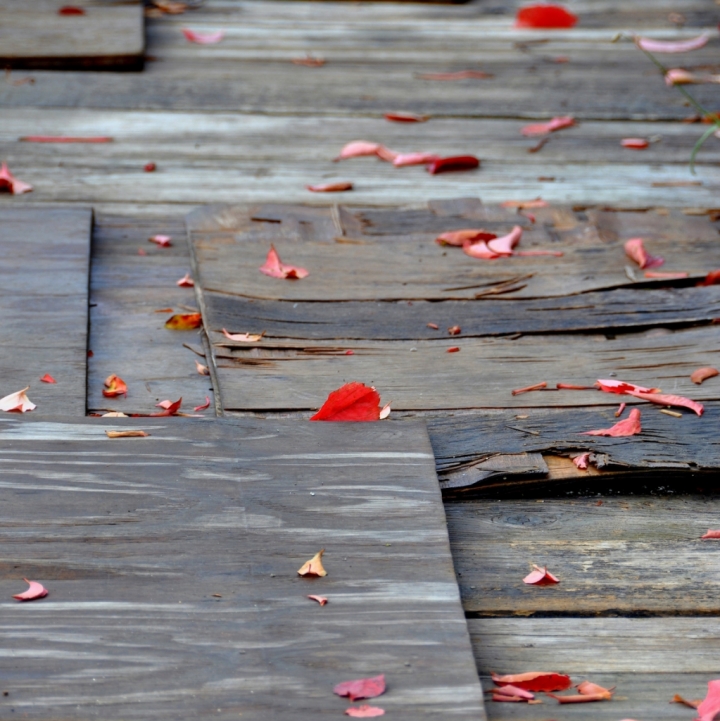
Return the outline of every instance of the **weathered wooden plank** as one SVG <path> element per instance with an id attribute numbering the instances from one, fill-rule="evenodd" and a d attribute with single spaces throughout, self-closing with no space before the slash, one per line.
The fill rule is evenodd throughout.
<path id="1" fill-rule="evenodd" d="M 143 4 L 132 0 L 118 4 L 81 0 L 72 6 L 84 10 L 84 14 L 60 15 L 58 10 L 66 4 L 60 0 L 27 0 L 21 3 L 6 0 L 0 4 L 0 64 L 11 68 L 55 70 L 88 69 L 139 70 L 143 67 L 145 46 Z"/>
<path id="2" fill-rule="evenodd" d="M 13 709 L 45 718 L 93 714 L 100 704 L 108 716 L 168 718 L 211 715 L 215 718 L 284 719 L 338 715 L 350 704 L 332 694 L 333 685 L 345 679 L 386 673 L 389 691 L 376 702 L 398 719 L 484 719 L 482 697 L 455 580 L 430 446 L 423 425 L 408 423 L 397 428 L 311 423 L 173 419 L 104 419 L 35 423 L 0 417 L 0 441 L 5 557 L 0 570 L 0 589 L 7 600 L 26 576 L 43 581 L 51 595 L 31 604 L 3 603 L 3 644 L 17 661 L 6 683 Z M 310 580 L 297 576 L 299 565 L 324 546 L 327 578 Z M 149 438 L 109 440 L 105 430 L 139 428 L 151 433 Z M 326 595 L 330 600 L 324 608 L 306 598 L 309 593 Z"/>
<path id="3" fill-rule="evenodd" d="M 87 332 L 88 274 L 92 212 L 86 209 L 53 209 L 37 210 L 5 207 L 0 212 L 0 284 L 3 290 L 0 296 L 0 313 L 4 319 L 0 327 L 0 367 L 2 371 L 0 397 L 30 385 L 29 397 L 37 404 L 36 414 L 64 414 L 70 416 L 85 415 Z M 58 384 L 41 383 L 40 378 L 48 373 L 54 377 Z"/>

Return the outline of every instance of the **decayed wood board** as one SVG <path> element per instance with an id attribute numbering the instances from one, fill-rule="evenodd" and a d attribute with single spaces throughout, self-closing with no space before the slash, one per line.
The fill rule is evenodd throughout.
<path id="1" fill-rule="evenodd" d="M 10 0 L 0 3 L 0 62 L 4 67 L 63 70 L 87 68 L 121 70 L 142 70 L 145 45 L 143 3 L 129 1 L 118 5 L 81 0 L 72 6 L 85 10 L 83 15 L 59 15 L 58 10 L 66 4 L 60 0 L 26 0 L 20 3 Z"/>
<path id="2" fill-rule="evenodd" d="M 86 209 L 29 209 L 4 207 L 0 212 L 0 312 L 4 320 L 0 325 L 0 397 L 30 385 L 29 398 L 38 405 L 35 414 L 64 414 L 70 416 L 85 415 L 88 294 L 88 274 L 92 212 Z M 41 383 L 40 378 L 49 372 L 58 384 Z"/>
<path id="3" fill-rule="evenodd" d="M 569 500 L 470 501 L 446 505 L 453 556 L 466 612 L 471 616 L 586 615 L 715 615 L 720 609 L 717 597 L 717 545 L 699 539 L 709 528 L 717 526 L 717 507 L 715 501 L 693 496 L 672 498 L 646 497 L 592 498 Z M 542 587 L 528 586 L 522 580 L 533 563 L 548 567 L 561 581 L 558 585 Z M 562 627 L 564 619 L 555 622 Z"/>
<path id="4" fill-rule="evenodd" d="M 452 567 L 444 516 L 425 428 L 411 422 L 389 432 L 387 426 L 181 419 L 97 419 L 36 423 L 0 417 L 5 555 L 0 581 L 3 601 L 3 645 L 16 659 L 11 680 L 6 681 L 13 709 L 43 718 L 94 714 L 100 704 L 105 715 L 127 718 L 210 716 L 222 719 L 291 719 L 341 715 L 350 703 L 333 695 L 332 686 L 343 680 L 385 673 L 389 691 L 375 702 L 396 719 L 484 719 L 482 698 Z M 9 596 L 22 588 L 22 576 L 43 581 L 51 595 L 30 604 L 16 604 Z M 299 566 L 324 546 L 327 578 L 310 580 L 297 576 Z M 105 430 L 134 428 L 150 432 L 150 438 L 109 440 Z M 307 598 L 308 593 L 328 596 L 325 608 Z"/>
<path id="5" fill-rule="evenodd" d="M 207 366 L 207 360 L 183 345 L 188 345 L 203 353 L 202 337 L 195 331 L 171 331 L 164 328 L 165 321 L 174 313 L 187 313 L 197 306 L 192 288 L 177 287 L 176 282 L 190 270 L 189 256 L 181 218 L 176 215 L 140 220 L 118 216 L 100 216 L 95 227 L 93 245 L 89 348 L 94 352 L 88 363 L 88 408 L 93 412 L 115 410 L 127 413 L 156 413 L 155 403 L 163 400 L 183 398 L 182 410 L 187 412 L 213 398 L 210 378 L 198 374 L 195 361 Z M 106 398 L 102 395 L 104 378 L 116 373 L 127 382 L 128 397 Z M 157 233 L 169 235 L 173 238 L 171 248 L 161 248 L 147 239 Z M 138 255 L 140 248 L 148 255 Z"/>

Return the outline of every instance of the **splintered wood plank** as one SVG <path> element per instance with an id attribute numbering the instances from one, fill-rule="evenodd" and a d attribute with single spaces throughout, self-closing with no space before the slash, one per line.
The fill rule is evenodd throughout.
<path id="1" fill-rule="evenodd" d="M 21 3 L 5 0 L 0 5 L 0 64 L 12 68 L 65 70 L 89 69 L 142 70 L 145 45 L 143 4 L 131 1 L 116 5 L 82 0 L 73 3 L 73 7 L 83 10 L 83 14 L 60 15 L 58 10 L 68 4 L 60 0 L 27 0 Z M 61 76 L 54 76 L 61 82 Z"/>
<path id="2" fill-rule="evenodd" d="M 4 417 L 0 419 L 0 450 L 3 493 L 2 521 L 8 549 L 0 578 L 4 614 L 3 645 L 16 658 L 31 663 L 17 663 L 10 687 L 12 708 L 42 718 L 95 714 L 99 704 L 109 716 L 175 719 L 182 717 L 265 720 L 341 716 L 350 703 L 331 692 L 337 682 L 385 673 L 388 692 L 372 702 L 396 719 L 484 719 L 483 701 L 453 570 L 443 509 L 424 425 L 410 422 L 392 430 L 377 423 L 358 426 L 289 421 L 158 419 L 86 419 L 38 424 Z M 9 597 L 24 588 L 23 576 L 41 581 L 49 590 L 48 598 L 20 605 Z M 323 547 L 327 578 L 299 578 L 297 569 Z M 143 429 L 151 437 L 108 439 L 106 430 Z M 312 593 L 330 599 L 324 608 L 307 598 Z"/>
<path id="3" fill-rule="evenodd" d="M 155 405 L 158 401 L 183 399 L 182 411 L 189 412 L 214 397 L 210 378 L 197 373 L 196 360 L 207 367 L 202 340 L 197 331 L 169 331 L 163 325 L 173 313 L 190 313 L 197 306 L 193 288 L 177 287 L 177 281 L 190 271 L 190 261 L 182 219 L 176 215 L 139 220 L 129 217 L 104 215 L 99 217 L 94 230 L 93 245 L 89 348 L 94 352 L 88 363 L 88 407 L 91 412 L 121 411 L 127 413 L 146 413 L 159 412 Z M 107 398 L 102 395 L 104 381 L 111 373 L 120 376 L 128 385 L 128 397 Z M 163 248 L 147 240 L 155 234 L 171 235 L 171 247 Z M 212 406 L 206 413 L 213 414 Z"/>
<path id="4" fill-rule="evenodd" d="M 0 397 L 30 385 L 29 398 L 38 405 L 35 414 L 61 414 L 69 416 L 85 415 L 88 296 L 88 274 L 92 212 L 85 209 L 29 209 L 4 207 L 0 212 L 0 310 L 3 320 L 0 324 Z M 58 383 L 52 384 L 39 382 L 44 374 L 50 374 Z"/>

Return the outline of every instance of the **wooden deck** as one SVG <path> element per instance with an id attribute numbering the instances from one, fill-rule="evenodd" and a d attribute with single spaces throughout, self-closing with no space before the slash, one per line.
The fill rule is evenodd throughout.
<path id="1" fill-rule="evenodd" d="M 425 420 L 441 483 L 456 578 L 481 681 L 489 689 L 489 673 L 553 669 L 619 688 L 613 701 L 588 705 L 486 703 L 490 720 L 603 719 L 691 719 L 692 710 L 668 703 L 675 692 L 696 699 L 719 673 L 715 546 L 698 538 L 718 523 L 717 378 L 695 387 L 686 378 L 696 366 L 718 364 L 718 292 L 693 283 L 717 266 L 718 144 L 711 138 L 698 155 L 697 176 L 688 173 L 687 158 L 705 125 L 681 122 L 695 113 L 630 42 L 609 42 L 620 31 L 666 38 L 712 35 L 706 48 L 671 61 L 694 70 L 715 68 L 720 8 L 699 0 L 569 1 L 582 23 L 573 31 L 530 32 L 511 29 L 517 2 L 449 5 L 207 1 L 199 11 L 147 20 L 144 72 L 12 70 L 0 87 L 2 160 L 35 190 L 22 196 L 0 195 L 0 219 L 25 211 L 35 220 L 57 212 L 93 216 L 88 325 L 75 304 L 57 322 L 35 307 L 36 274 L 19 311 L 5 292 L 2 309 L 20 319 L 6 331 L 18 352 L 3 354 L 3 389 L 14 391 L 27 367 L 38 412 L 0 428 L 0 454 L 13 482 L 3 488 L 3 535 L 8 541 L 0 582 L 9 598 L 22 574 L 45 574 L 52 596 L 7 611 L 31 613 L 31 625 L 4 624 L 19 663 L 0 702 L 2 717 L 95 718 L 94 703 L 122 718 L 177 717 L 179 708 L 201 717 L 339 717 L 346 706 L 324 690 L 339 680 L 386 671 L 398 685 L 379 702 L 393 718 L 483 718 L 458 598 L 421 596 L 417 583 L 451 585 L 435 476 L 427 463 L 402 480 L 406 493 L 427 492 L 428 502 L 392 501 L 372 523 L 377 542 L 402 543 L 412 560 L 376 570 L 364 547 L 338 538 L 336 551 L 364 568 L 360 592 L 351 577 L 334 580 L 348 607 L 302 606 L 279 587 L 277 563 L 292 572 L 317 549 L 284 551 L 274 520 L 301 512 L 275 480 L 243 483 L 245 517 L 262 518 L 236 543 L 216 518 L 239 504 L 222 473 L 238 455 L 237 433 L 280 433 L 290 451 L 356 442 L 374 450 L 431 452 L 415 419 Z M 576 430 L 612 425 L 616 403 L 592 391 L 509 395 L 510 389 L 538 381 L 590 382 L 607 371 L 705 401 L 705 416 L 670 417 L 643 405 L 644 440 L 585 438 L 607 467 L 580 474 L 567 457 L 579 449 Z M 528 248 L 560 243 L 568 253 L 550 262 L 527 258 L 529 271 L 503 261 L 490 272 L 432 244 L 434 234 L 471 223 L 509 223 L 497 203 L 539 196 L 552 204 L 522 241 Z M 182 396 L 184 411 L 210 400 L 233 419 L 141 419 L 152 438 L 117 440 L 105 467 L 83 471 L 78 453 L 94 453 L 102 420 L 78 420 L 82 412 L 152 413 L 158 401 Z M 344 379 L 373 383 L 394 406 L 393 420 L 364 431 L 315 429 L 303 419 Z M 371 158 L 332 163 L 343 143 L 362 137 L 401 151 L 477 154 L 483 165 L 475 172 L 430 176 L 420 167 L 398 169 Z M 198 253 L 199 219 L 215 218 L 228 207 L 262 209 L 261 238 L 245 258 Z M 119 524 L 127 463 L 140 447 L 163 456 L 164 470 L 143 470 L 181 512 L 130 503 L 135 525 L 104 525 L 106 512 Z M 667 258 L 666 268 L 690 271 L 688 283 L 659 284 L 628 276 L 616 250 L 631 235 L 646 235 Z M 256 270 L 269 238 L 299 253 L 286 262 L 325 264 L 304 283 L 266 286 Z M 308 458 L 291 471 L 305 490 L 342 474 L 367 480 L 361 526 L 384 492 L 369 466 L 325 467 Z M 269 554 L 237 582 L 235 600 L 260 604 L 250 619 L 234 604 L 223 617 L 229 561 L 238 546 Z M 555 133 L 539 152 L 519 131 L 528 121 L 573 114 L 578 126 Z M 35 468 L 21 477 L 44 488 L 22 490 L 19 457 L 38 448 L 67 460 L 67 469 Z M 208 334 L 164 330 L 169 314 L 203 308 Z M 531 563 L 546 565 L 562 579 L 556 588 L 532 588 L 521 583 Z M 216 331 L 267 330 L 259 349 L 240 351 Z M 337 198 L 305 191 L 307 183 L 352 179 L 356 189 Z M 258 438 L 251 473 L 267 473 L 279 441 Z M 342 202 L 342 210 L 311 207 L 284 237 L 272 213 Z M 419 75 L 466 69 L 484 70 L 493 77 L 449 82 L 424 80 Z M 110 136 L 112 143 L 31 143 L 28 135 Z M 48 358 L 73 380 L 35 391 Z M 431 114 L 426 123 L 396 125 L 381 118 L 390 109 Z M 128 398 L 103 397 L 103 380 L 115 372 L 129 383 Z M 218 45 L 188 44 L 182 28 L 227 33 Z M 351 522 L 323 495 L 323 523 L 339 532 Z M 310 221 L 329 243 L 301 256 Z M 297 621 L 328 639 L 328 647 L 302 636 L 288 649 Z M 236 214 L 224 228 L 208 229 L 204 241 L 244 232 Z M 712 111 L 718 108 L 714 86 L 690 88 Z M 653 138 L 645 152 L 622 149 L 621 137 Z M 373 272 L 362 278 L 337 275 L 347 263 L 363 264 Z M 192 267 L 201 297 L 175 283 Z M 309 53 L 328 61 L 316 69 L 291 63 Z M 159 545 L 155 568 L 137 537 Z M 18 279 L 36 271 L 30 259 L 18 258 Z M 147 242 L 158 232 L 174 237 L 169 249 Z M 499 285 L 516 297 L 474 297 Z M 229 617 L 236 636 L 216 648 Z M 60 289 L 75 302 L 84 291 L 69 283 Z M 384 236 L 367 232 L 368 222 L 391 227 Z M 104 483 L 113 491 L 104 506 L 95 494 Z M 671 11 L 685 15 L 683 28 L 667 19 Z M 197 373 L 196 360 L 211 367 L 213 378 Z M 350 631 L 355 616 L 372 631 Z M 439 545 L 412 535 L 436 532 Z M 456 323 L 464 332 L 451 338 L 443 331 Z M 67 489 L 89 482 L 93 495 Z M 412 610 L 425 621 L 403 625 Z M 381 244 L 387 256 L 364 253 Z M 167 460 L 169 444 L 183 453 Z"/>

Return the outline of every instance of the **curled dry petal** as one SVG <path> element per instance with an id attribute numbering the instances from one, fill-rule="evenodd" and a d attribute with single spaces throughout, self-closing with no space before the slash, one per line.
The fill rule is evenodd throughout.
<path id="1" fill-rule="evenodd" d="M 148 241 L 155 243 L 161 247 L 170 247 L 172 244 L 172 237 L 170 236 L 160 234 L 156 234 L 148 238 Z"/>
<path id="2" fill-rule="evenodd" d="M 0 165 L 0 192 L 7 192 L 13 194 L 21 194 L 32 191 L 33 187 L 31 185 L 19 180 L 13 176 L 5 162 Z"/>
<path id="3" fill-rule="evenodd" d="M 562 6 L 551 4 L 537 4 L 522 8 L 517 12 L 515 24 L 515 28 L 540 29 L 565 29 L 572 28 L 578 21 L 578 17 L 568 11 Z"/>
<path id="4" fill-rule="evenodd" d="M 343 697 L 348 697 L 351 701 L 374 698 L 384 694 L 386 686 L 385 677 L 383 674 L 378 676 L 343 682 L 335 686 L 333 690 L 336 695 Z"/>
<path id="5" fill-rule="evenodd" d="M 354 186 L 352 182 L 346 181 L 340 181 L 338 182 L 321 184 L 309 185 L 305 188 L 311 192 L 343 192 L 352 190 Z"/>
<path id="6" fill-rule="evenodd" d="M 473 243 L 469 241 L 465 241 L 463 244 L 463 251 L 465 254 L 475 258 L 489 260 L 496 259 L 501 256 L 496 253 L 492 252 L 485 241 Z"/>
<path id="7" fill-rule="evenodd" d="M 649 145 L 649 140 L 642 138 L 623 138 L 621 142 L 622 147 L 630 149 L 639 150 L 646 149 Z"/>
<path id="8" fill-rule="evenodd" d="M 493 74 L 481 71 L 473 70 L 462 70 L 464 71 L 418 74 L 417 77 L 424 80 L 447 81 L 452 81 L 468 79 L 485 79 L 494 77 Z"/>
<path id="9" fill-rule="evenodd" d="M 10 394 L 1 399 L 0 400 L 0 410 L 6 412 L 17 412 L 24 413 L 35 409 L 36 405 L 30 401 L 25 392 L 29 389 L 29 386 L 21 390 Z"/>
<path id="10" fill-rule="evenodd" d="M 230 340 L 247 343 L 255 342 L 259 342 L 263 337 L 264 333 L 257 334 L 245 333 L 232 334 L 228 332 L 224 327 L 222 330 L 223 335 Z"/>
<path id="11" fill-rule="evenodd" d="M 547 382 L 542 381 L 536 384 L 517 389 L 512 390 L 512 395 L 514 396 L 519 395 L 524 393 L 542 389 L 547 388 Z"/>
<path id="12" fill-rule="evenodd" d="M 383 420 L 389 417 L 391 412 L 391 403 L 387 403 L 381 410 L 379 416 L 379 420 Z"/>
<path id="13" fill-rule="evenodd" d="M 586 452 L 579 455 L 573 458 L 572 460 L 574 464 L 578 469 L 583 470 L 587 470 L 589 463 L 590 453 Z"/>
<path id="14" fill-rule="evenodd" d="M 667 86 L 690 84 L 700 82 L 700 77 L 684 69 L 669 69 L 665 75 L 665 81 Z"/>
<path id="15" fill-rule="evenodd" d="M 553 672 L 526 672 L 528 673 L 505 675 L 501 676 L 494 673 L 491 674 L 492 679 L 495 684 L 499 686 L 510 684 L 529 691 L 540 692 L 562 691 L 571 687 L 571 680 L 569 676 Z"/>
<path id="16" fill-rule="evenodd" d="M 330 393 L 324 404 L 309 420 L 314 421 L 376 421 L 380 419 L 380 396 L 374 387 L 369 387 L 359 382 L 351 382 Z"/>
<path id="17" fill-rule="evenodd" d="M 552 693 L 547 694 L 562 704 L 577 703 L 584 703 L 608 700 L 608 697 L 602 694 L 584 694 L 560 696 Z"/>
<path id="18" fill-rule="evenodd" d="M 637 392 L 650 393 L 659 392 L 659 389 L 648 388 L 619 380 L 609 379 L 599 379 L 597 383 L 601 391 L 618 394 L 624 394 L 632 391 Z"/>
<path id="19" fill-rule="evenodd" d="M 162 401 L 155 406 L 164 409 L 160 412 L 151 414 L 148 414 L 153 417 L 163 417 L 175 415 L 178 413 L 182 403 L 182 396 L 179 400 L 172 402 L 168 400 Z"/>
<path id="20" fill-rule="evenodd" d="M 448 328 L 448 331 L 449 335 L 459 335 L 461 332 L 461 327 L 457 325 Z"/>
<path id="21" fill-rule="evenodd" d="M 665 272 L 647 271 L 644 273 L 644 277 L 649 279 L 670 280 L 674 280 L 685 279 L 689 277 L 689 272 Z"/>
<path id="22" fill-rule="evenodd" d="M 443 233 L 436 238 L 435 242 L 441 245 L 463 246 L 466 242 L 469 243 L 492 240 L 498 237 L 496 234 L 482 229 L 463 229 L 461 230 L 451 231 Z"/>
<path id="23" fill-rule="evenodd" d="M 519 242 L 522 236 L 523 227 L 515 225 L 510 233 L 504 236 L 488 241 L 487 246 L 493 252 L 499 255 L 508 256 L 513 255 L 513 249 Z"/>
<path id="24" fill-rule="evenodd" d="M 633 408 L 630 412 L 629 417 L 615 424 L 610 428 L 588 431 L 579 434 L 586 435 L 616 437 L 625 437 L 635 435 L 641 433 L 641 413 L 637 408 Z"/>
<path id="25" fill-rule="evenodd" d="M 185 276 L 177 281 L 177 285 L 181 287 L 194 287 L 194 281 L 191 277 L 189 273 L 186 273 Z"/>
<path id="26" fill-rule="evenodd" d="M 678 407 L 683 407 L 693 411 L 700 417 L 703 413 L 704 409 L 703 405 L 692 400 L 681 396 L 668 394 L 651 393 L 632 391 L 628 391 L 629 395 L 661 405 L 666 405 Z"/>
<path id="27" fill-rule="evenodd" d="M 345 710 L 345 714 L 351 717 L 362 718 L 366 718 L 383 716 L 385 713 L 384 709 L 378 707 L 374 707 L 364 704 L 357 707 L 351 707 Z"/>
<path id="28" fill-rule="evenodd" d="M 521 129 L 521 133 L 525 136 L 545 135 L 555 131 L 575 125 L 574 117 L 569 116 L 556 117 L 545 123 L 532 124 L 525 126 Z"/>
<path id="29" fill-rule="evenodd" d="M 206 395 L 206 400 L 204 404 L 194 407 L 194 411 L 198 411 L 205 410 L 209 408 L 211 402 L 209 397 L 207 396 Z"/>
<path id="30" fill-rule="evenodd" d="M 441 157 L 436 154 L 427 152 L 411 152 L 413 153 L 396 154 L 392 162 L 395 167 L 402 167 L 416 165 L 424 165 L 438 161 Z"/>
<path id="31" fill-rule="evenodd" d="M 337 161 L 350 158 L 368 156 L 376 156 L 377 152 L 380 147 L 380 144 L 368 141 L 359 140 L 361 141 L 353 141 L 347 144 L 342 148 L 340 154 L 334 159 Z"/>
<path id="32" fill-rule="evenodd" d="M 625 242 L 624 247 L 626 255 L 638 264 L 641 269 L 652 267 L 656 267 L 663 264 L 664 260 L 661 258 L 654 258 L 648 255 L 644 247 L 644 243 L 642 238 L 633 238 Z"/>
<path id="33" fill-rule="evenodd" d="M 709 35 L 703 34 L 692 39 L 677 41 L 670 41 L 654 40 L 649 38 L 637 37 L 635 39 L 636 44 L 643 50 L 654 53 L 680 53 L 687 52 L 701 48 L 706 45 L 709 39 Z"/>
<path id="34" fill-rule="evenodd" d="M 25 578 L 24 581 L 29 584 L 29 588 L 25 591 L 19 594 L 13 595 L 13 598 L 20 601 L 29 601 L 42 598 L 48 595 L 48 591 L 39 583 L 35 581 L 31 581 Z"/>
<path id="35" fill-rule="evenodd" d="M 324 568 L 321 560 L 324 553 L 324 549 L 321 549 L 313 558 L 305 562 L 298 571 L 298 574 L 302 576 L 311 576 L 324 577 L 328 575 Z"/>
<path id="36" fill-rule="evenodd" d="M 504 696 L 512 696 L 528 700 L 532 700 L 535 698 L 534 694 L 520 687 L 511 685 L 505 685 L 493 690 L 493 692 Z"/>
<path id="37" fill-rule="evenodd" d="M 500 207 L 507 208 L 517 208 L 517 210 L 549 207 L 549 203 L 541 198 L 536 198 L 536 199 L 528 201 L 511 200 L 500 203 Z"/>
<path id="38" fill-rule="evenodd" d="M 175 314 L 168 319 L 164 325 L 166 329 L 185 331 L 199 328 L 202 324 L 202 317 L 201 313 L 193 313 L 189 314 Z"/>
<path id="39" fill-rule="evenodd" d="M 619 406 L 615 413 L 615 417 L 620 417 L 622 414 L 626 406 L 626 402 L 622 402 Z"/>
<path id="40" fill-rule="evenodd" d="M 309 276 L 309 271 L 303 268 L 287 264 L 283 264 L 272 243 L 266 258 L 265 264 L 259 268 L 260 272 L 270 277 L 285 279 L 301 279 Z"/>
<path id="41" fill-rule="evenodd" d="M 492 698 L 493 702 L 510 702 L 521 703 L 527 700 L 523 698 L 518 696 L 509 696 L 493 691 Z"/>
<path id="42" fill-rule="evenodd" d="M 671 703 L 678 703 L 686 706 L 690 708 L 697 709 L 702 700 L 688 700 L 684 698 L 679 694 L 675 694 L 671 700 Z"/>
<path id="43" fill-rule="evenodd" d="M 429 116 L 406 112 L 392 112 L 384 114 L 384 118 L 389 121 L 396 122 L 426 122 L 429 118 Z"/>
<path id="44" fill-rule="evenodd" d="M 106 388 L 102 390 L 104 397 L 116 397 L 120 395 L 124 395 L 127 396 L 127 385 L 121 378 L 114 374 L 109 376 L 104 382 Z"/>
<path id="45" fill-rule="evenodd" d="M 119 438 L 149 437 L 149 434 L 141 430 L 114 431 L 106 430 L 105 432 L 108 438 L 114 439 Z"/>
<path id="46" fill-rule="evenodd" d="M 548 571 L 546 567 L 540 567 L 533 565 L 534 570 L 523 579 L 524 584 L 541 586 L 558 584 L 560 582 L 558 578 Z"/>
<path id="47" fill-rule="evenodd" d="M 328 599 L 325 597 L 317 595 L 308 595 L 307 598 L 311 600 L 316 601 L 320 606 L 324 606 L 328 603 Z"/>
<path id="48" fill-rule="evenodd" d="M 431 174 L 437 174 L 446 172 L 470 170 L 478 168 L 480 164 L 480 160 L 474 156 L 468 155 L 463 156 L 455 156 L 443 158 L 439 158 L 427 165 L 427 171 Z"/>
<path id="49" fill-rule="evenodd" d="M 720 371 L 718 369 L 711 367 L 703 367 L 696 370 L 692 373 L 690 377 L 692 382 L 699 385 L 705 380 L 720 375 Z"/>
<path id="50" fill-rule="evenodd" d="M 586 680 L 580 683 L 577 687 L 579 693 L 583 695 L 601 695 L 608 700 L 611 699 L 614 692 L 614 687 L 610 689 L 605 688 L 599 685 Z"/>
<path id="51" fill-rule="evenodd" d="M 54 384 L 56 383 L 56 380 L 49 374 L 45 374 L 44 376 L 40 378 L 40 381 L 45 383 Z"/>
<path id="52" fill-rule="evenodd" d="M 196 360 L 195 363 L 196 363 L 196 367 L 197 373 L 203 376 L 207 376 L 209 375 L 209 371 L 208 367 L 200 363 L 200 362 Z"/>
<path id="53" fill-rule="evenodd" d="M 186 28 L 182 28 L 182 32 L 185 38 L 190 42 L 198 44 L 215 44 L 221 42 L 224 37 L 225 33 L 223 30 L 207 33 L 202 33 Z"/>

